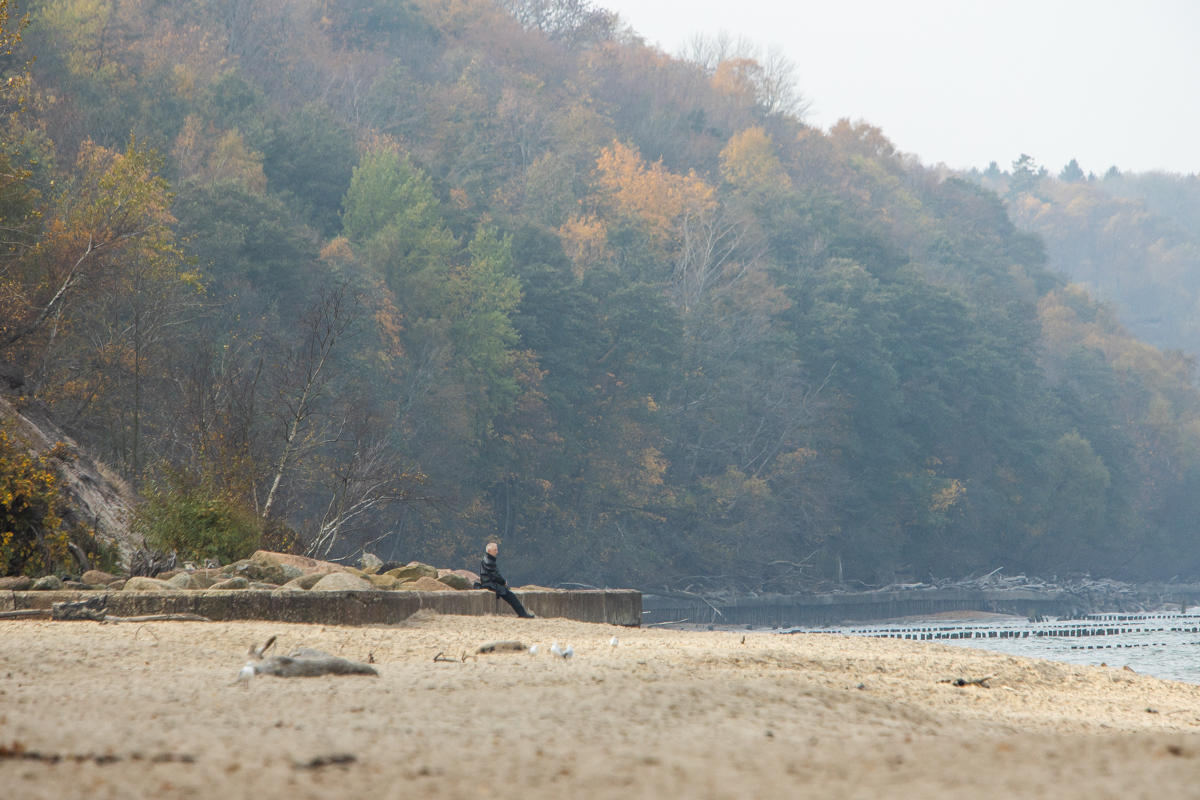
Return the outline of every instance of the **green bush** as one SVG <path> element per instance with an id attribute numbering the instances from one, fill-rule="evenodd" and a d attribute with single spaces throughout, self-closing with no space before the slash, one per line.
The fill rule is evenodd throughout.
<path id="1" fill-rule="evenodd" d="M 54 570 L 56 566 L 70 562 L 71 556 L 67 547 L 70 537 L 61 517 L 65 510 L 61 494 L 63 480 L 59 466 L 72 458 L 65 444 L 59 442 L 43 453 L 31 453 L 27 441 L 17 433 L 15 425 L 10 419 L 0 422 L 0 575 L 17 574 L 40 575 Z"/>
<path id="2" fill-rule="evenodd" d="M 258 516 L 242 502 L 217 490 L 191 475 L 171 471 L 162 482 L 150 481 L 143 490 L 143 501 L 136 512 L 135 528 L 151 547 L 165 551 L 176 550 L 182 559 L 218 558 L 223 563 L 229 563 L 246 557 L 256 549 L 262 534 L 262 523 Z"/>

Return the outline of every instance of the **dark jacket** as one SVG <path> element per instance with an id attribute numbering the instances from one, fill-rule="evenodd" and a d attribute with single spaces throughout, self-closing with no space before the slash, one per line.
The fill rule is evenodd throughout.
<path id="1" fill-rule="evenodd" d="M 483 588 L 495 590 L 505 587 L 508 584 L 499 571 L 497 565 L 496 557 L 486 553 L 481 564 L 480 579 L 480 583 Z"/>

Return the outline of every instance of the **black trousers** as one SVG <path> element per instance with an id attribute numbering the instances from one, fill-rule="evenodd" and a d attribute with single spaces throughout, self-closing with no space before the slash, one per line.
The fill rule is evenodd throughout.
<path id="1" fill-rule="evenodd" d="M 528 613 L 514 593 L 507 587 L 485 587 L 497 595 L 497 597 L 506 601 L 512 608 L 518 617 L 529 617 Z"/>

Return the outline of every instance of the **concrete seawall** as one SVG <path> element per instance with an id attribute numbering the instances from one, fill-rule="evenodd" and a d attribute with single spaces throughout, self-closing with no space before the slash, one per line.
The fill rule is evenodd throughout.
<path id="1" fill-rule="evenodd" d="M 401 622 L 424 608 L 441 614 L 476 616 L 514 614 L 510 608 L 490 592 L 477 590 L 426 592 L 404 591 L 241 591 L 106 592 L 108 613 L 117 616 L 138 616 L 158 614 L 198 614 L 215 621 L 257 620 L 334 625 L 386 625 Z M 515 592 L 527 609 L 538 616 L 625 626 L 640 626 L 642 618 L 641 592 L 630 590 L 585 590 L 557 592 Z M 94 591 L 30 591 L 22 592 L 0 592 L 0 611 L 48 609 L 56 602 L 86 600 L 105 593 Z"/>

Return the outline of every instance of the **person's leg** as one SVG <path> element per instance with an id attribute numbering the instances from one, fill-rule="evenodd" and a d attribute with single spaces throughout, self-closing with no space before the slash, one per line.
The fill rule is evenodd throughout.
<path id="1" fill-rule="evenodd" d="M 494 590 L 498 597 L 506 601 L 517 615 L 519 617 L 525 618 L 530 616 L 514 593 L 506 587 L 499 590 Z"/>

